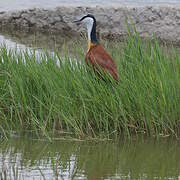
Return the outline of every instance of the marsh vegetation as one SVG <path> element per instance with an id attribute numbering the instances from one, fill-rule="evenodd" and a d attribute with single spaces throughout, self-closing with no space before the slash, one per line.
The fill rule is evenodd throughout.
<path id="1" fill-rule="evenodd" d="M 74 46 L 75 50 L 78 55 L 78 59 L 73 58 L 66 52 L 63 57 L 57 52 L 52 54 L 45 51 L 37 56 L 34 52 L 24 51 L 18 52 L 14 50 L 9 50 L 4 46 L 0 47 L 0 131 L 2 137 L 7 137 L 13 134 L 18 135 L 31 133 L 33 135 L 50 139 L 56 136 L 62 136 L 82 138 L 94 138 L 129 137 L 139 134 L 150 136 L 173 136 L 178 137 L 179 128 L 180 106 L 180 60 L 179 55 L 173 47 L 167 47 L 161 48 L 157 40 L 142 41 L 138 34 L 134 35 L 130 32 L 123 46 L 117 44 L 112 48 L 106 48 L 112 55 L 118 67 L 119 79 L 119 83 L 114 82 L 107 74 L 105 81 L 96 76 L 93 72 L 91 68 L 86 65 L 84 59 L 84 51 L 79 43 Z"/>

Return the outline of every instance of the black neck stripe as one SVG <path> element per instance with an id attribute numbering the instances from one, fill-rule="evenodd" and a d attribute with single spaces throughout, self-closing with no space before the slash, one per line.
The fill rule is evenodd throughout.
<path id="1" fill-rule="evenodd" d="M 91 39 L 92 43 L 98 43 L 98 41 L 96 35 L 96 20 L 94 18 L 93 28 L 92 26 L 91 35 Z"/>

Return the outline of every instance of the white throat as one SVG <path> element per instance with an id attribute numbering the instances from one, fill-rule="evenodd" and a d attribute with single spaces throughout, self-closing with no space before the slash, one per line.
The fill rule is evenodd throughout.
<path id="1" fill-rule="evenodd" d="M 86 26 L 87 27 L 88 35 L 88 39 L 90 42 L 91 38 L 91 33 L 94 21 L 93 18 L 89 17 L 88 17 L 84 19 L 83 22 Z"/>

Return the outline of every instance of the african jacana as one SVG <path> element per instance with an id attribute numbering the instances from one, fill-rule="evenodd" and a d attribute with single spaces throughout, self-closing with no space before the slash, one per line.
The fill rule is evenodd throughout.
<path id="1" fill-rule="evenodd" d="M 100 44 L 97 39 L 96 34 L 96 20 L 94 16 L 90 14 L 87 15 L 82 17 L 80 20 L 74 21 L 75 22 L 79 24 L 82 22 L 83 23 L 86 25 L 88 34 L 88 50 L 85 58 L 86 62 L 89 66 L 90 63 L 92 65 L 95 72 L 97 72 L 99 67 L 102 68 L 103 71 L 108 72 L 109 72 L 112 77 L 117 81 L 118 81 L 118 77 L 117 68 L 112 58 L 111 57 Z"/>

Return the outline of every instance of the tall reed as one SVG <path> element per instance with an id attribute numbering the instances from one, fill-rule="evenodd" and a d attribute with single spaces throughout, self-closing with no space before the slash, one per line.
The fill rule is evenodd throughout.
<path id="1" fill-rule="evenodd" d="M 43 136 L 50 138 L 59 133 L 65 133 L 80 138 L 88 137 L 109 138 L 114 136 L 118 137 L 123 136 L 130 137 L 136 134 L 145 134 L 149 136 L 168 136 L 170 135 L 178 137 L 180 110 L 180 61 L 178 53 L 172 48 L 170 51 L 166 46 L 163 50 L 156 40 L 143 42 L 137 33 L 134 36 L 129 30 L 129 35 L 123 46 L 116 46 L 116 48 L 108 49 L 112 54 L 118 67 L 119 77 L 119 83 L 114 82 L 108 75 L 106 81 L 102 80 L 95 75 L 90 67 L 87 67 L 83 58 L 78 60 L 70 58 L 67 53 L 66 57 L 61 57 L 58 53 L 50 54 L 44 51 L 38 58 L 33 51 L 30 55 L 28 51 L 17 52 L 14 50 L 9 50 L 5 47 L 0 47 L 0 132 L 3 137 L 7 137 L 14 132 L 17 134 L 32 132 L 35 136 Z M 80 51 L 80 48 L 75 47 Z"/>

